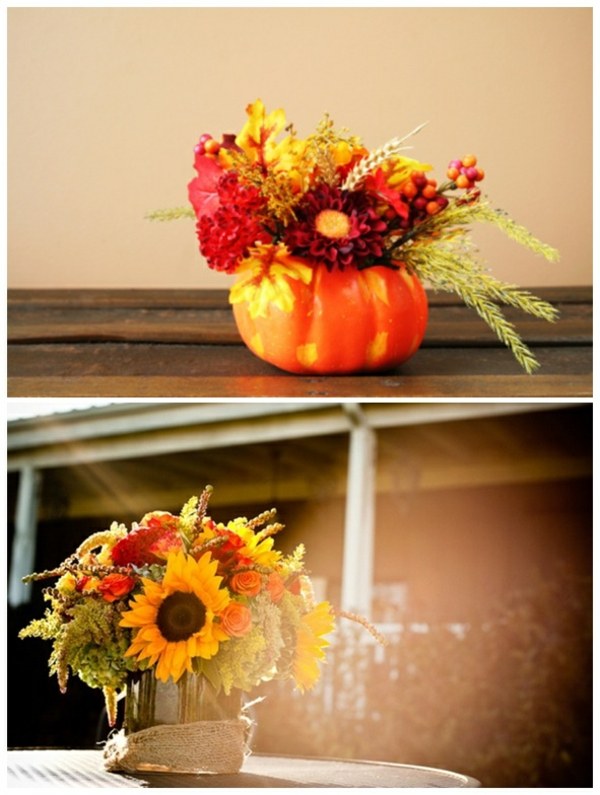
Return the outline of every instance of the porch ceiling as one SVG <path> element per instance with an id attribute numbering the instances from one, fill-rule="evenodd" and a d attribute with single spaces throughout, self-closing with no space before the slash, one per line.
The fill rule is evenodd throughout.
<path id="1" fill-rule="evenodd" d="M 210 506 L 251 505 L 276 506 L 285 501 L 327 499 L 346 495 L 348 433 L 338 433 L 206 448 L 202 447 L 163 454 L 80 462 L 75 465 L 46 468 L 40 510 L 40 519 L 95 516 L 139 516 L 150 509 L 177 510 L 190 495 L 199 493 L 207 483 L 216 489 Z M 501 483 L 547 481 L 591 475 L 591 462 L 585 433 L 574 434 L 572 423 L 564 423 L 561 411 L 536 418 L 522 414 L 500 417 L 385 428 L 378 432 L 377 492 L 391 493 L 481 486 Z"/>

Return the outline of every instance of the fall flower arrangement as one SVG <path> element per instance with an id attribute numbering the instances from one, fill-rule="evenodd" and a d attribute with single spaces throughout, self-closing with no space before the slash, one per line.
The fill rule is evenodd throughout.
<path id="1" fill-rule="evenodd" d="M 281 109 L 268 113 L 260 99 L 247 106 L 247 121 L 237 135 L 224 134 L 221 141 L 203 133 L 194 149 L 196 177 L 188 185 L 190 207 L 151 212 L 150 219 L 195 218 L 200 250 L 210 268 L 237 276 L 229 296 L 243 338 L 256 354 L 269 360 L 267 336 L 288 334 L 287 328 L 268 329 L 260 324 L 275 309 L 289 315 L 297 311 L 313 321 L 322 310 L 333 324 L 348 282 L 334 281 L 342 272 L 359 278 L 361 297 L 333 333 L 339 355 L 339 334 L 360 323 L 365 313 L 379 314 L 380 320 L 370 323 L 359 343 L 365 350 L 361 366 L 372 369 L 398 362 L 415 352 L 424 334 L 425 315 L 424 298 L 414 298 L 421 316 L 410 331 L 414 340 L 394 358 L 385 351 L 393 345 L 394 326 L 407 322 L 407 316 L 389 318 L 380 326 L 382 309 L 397 300 L 389 292 L 402 282 L 406 291 L 417 296 L 422 281 L 435 290 L 455 292 L 470 307 L 474 309 L 511 351 L 528 374 L 540 365 L 501 310 L 506 304 L 547 321 L 556 320 L 557 309 L 526 291 L 496 279 L 479 261 L 468 232 L 470 223 L 490 222 L 519 243 L 550 260 L 558 259 L 556 250 L 543 243 L 488 202 L 479 190 L 484 174 L 474 154 L 450 161 L 443 184 L 427 175 L 433 166 L 405 156 L 407 136 L 393 139 L 370 153 L 356 136 L 335 128 L 327 114 L 310 136 L 301 140 Z M 289 345 L 294 347 L 290 368 L 302 372 L 318 366 L 327 343 L 312 326 L 291 332 Z M 337 295 L 337 303 L 316 294 L 329 281 Z M 271 360 L 286 368 L 286 357 Z M 325 373 L 332 365 L 323 362 L 320 369 Z M 371 304 L 364 304 L 368 292 Z"/>
<path id="2" fill-rule="evenodd" d="M 209 486 L 200 497 L 192 497 L 177 516 L 157 510 L 147 514 L 129 530 L 115 521 L 108 530 L 91 535 L 56 569 L 27 576 L 28 581 L 57 578 L 55 586 L 46 588 L 43 596 L 50 603 L 43 618 L 32 621 L 19 636 L 51 639 L 50 672 L 57 675 L 60 690 L 65 692 L 70 671 L 91 687 L 104 690 L 110 725 L 115 724 L 117 695 L 126 688 L 128 677 L 142 671 L 153 671 L 157 680 L 177 682 L 186 671 L 206 678 L 217 691 L 250 690 L 261 682 L 275 678 L 292 679 L 301 691 L 310 689 L 318 679 L 328 635 L 335 627 L 334 612 L 328 602 L 316 603 L 303 562 L 304 548 L 301 544 L 291 555 L 284 555 L 274 547 L 274 537 L 284 526 L 274 520 L 275 510 L 267 511 L 253 519 L 239 518 L 222 525 L 205 514 L 211 490 Z"/>

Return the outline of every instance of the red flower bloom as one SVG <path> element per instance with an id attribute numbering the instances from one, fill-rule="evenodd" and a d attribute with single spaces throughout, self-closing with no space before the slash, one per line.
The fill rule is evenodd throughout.
<path id="1" fill-rule="evenodd" d="M 211 547 L 211 553 L 213 558 L 219 561 L 218 573 L 222 575 L 241 566 L 247 566 L 252 564 L 252 559 L 240 554 L 240 549 L 244 546 L 244 542 L 242 538 L 234 532 L 229 530 L 217 530 L 217 538 L 221 537 L 224 539 L 223 543 Z"/>
<path id="2" fill-rule="evenodd" d="M 224 272 L 234 272 L 242 258 L 247 255 L 248 249 L 259 242 L 268 243 L 272 236 L 263 228 L 260 218 L 265 209 L 265 201 L 254 186 L 241 184 L 235 174 L 227 173 L 219 179 L 217 190 L 219 205 L 217 210 L 212 214 L 200 216 L 196 227 L 202 255 L 207 259 L 209 267 Z"/>
<path id="3" fill-rule="evenodd" d="M 176 532 L 178 531 L 179 523 L 179 517 L 176 516 L 168 512 L 158 511 L 154 511 L 148 513 L 143 516 L 139 523 L 140 527 L 156 528 L 160 528 L 165 531 Z"/>
<path id="4" fill-rule="evenodd" d="M 292 254 L 323 261 L 329 270 L 335 267 L 357 266 L 369 258 L 377 259 L 382 256 L 384 249 L 384 240 L 382 233 L 386 231 L 386 224 L 376 213 L 374 200 L 363 192 L 348 192 L 324 184 L 307 193 L 296 209 L 296 220 L 291 222 L 287 228 L 284 240 Z"/>
<path id="5" fill-rule="evenodd" d="M 141 566 L 146 564 L 163 563 L 168 550 L 182 548 L 182 541 L 178 534 L 172 530 L 166 529 L 158 523 L 151 527 L 139 527 L 131 532 L 114 546 L 110 554 L 115 564 L 121 566 L 128 565 Z"/>

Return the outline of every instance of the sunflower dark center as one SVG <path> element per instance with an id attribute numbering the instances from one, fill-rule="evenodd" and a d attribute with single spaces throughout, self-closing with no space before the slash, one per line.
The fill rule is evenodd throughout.
<path id="1" fill-rule="evenodd" d="M 193 593 L 176 592 L 165 598 L 158 611 L 156 623 L 163 637 L 168 641 L 173 642 L 185 640 L 203 627 L 206 617 L 206 608 L 200 599 Z"/>

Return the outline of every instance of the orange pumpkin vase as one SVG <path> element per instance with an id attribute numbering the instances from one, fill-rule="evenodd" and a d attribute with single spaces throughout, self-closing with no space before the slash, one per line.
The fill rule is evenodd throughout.
<path id="1" fill-rule="evenodd" d="M 299 374 L 344 374 L 388 370 L 406 361 L 418 350 L 425 334 L 429 304 L 420 280 L 399 262 L 399 269 L 377 266 L 359 270 L 354 268 L 328 270 L 324 264 L 314 264 L 309 282 L 283 275 L 277 277 L 286 281 L 285 289 L 293 295 L 293 307 L 287 311 L 270 301 L 260 314 L 251 311 L 250 303 L 244 300 L 233 302 L 233 312 L 241 337 L 250 350 L 260 358 L 286 371 Z"/>

